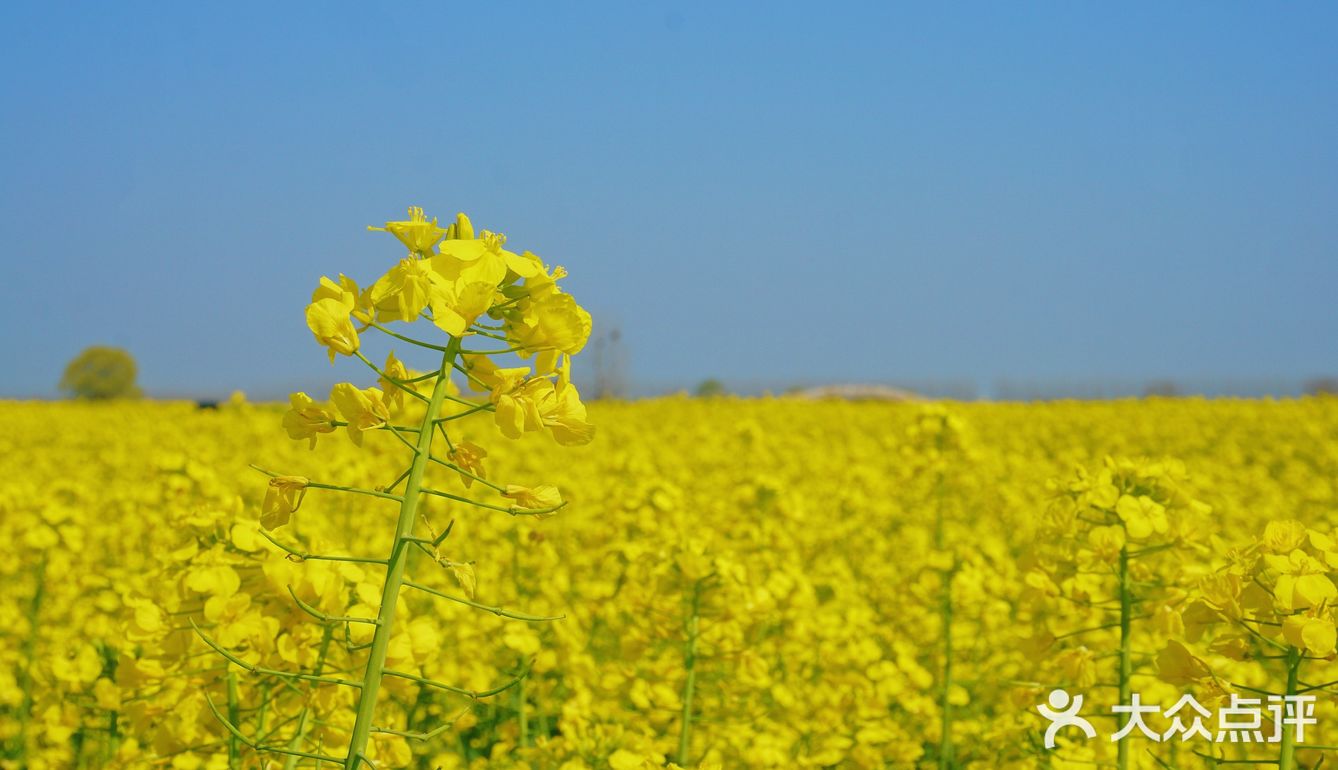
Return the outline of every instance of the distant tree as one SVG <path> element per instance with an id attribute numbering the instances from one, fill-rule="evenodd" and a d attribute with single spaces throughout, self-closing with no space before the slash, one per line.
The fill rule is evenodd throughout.
<path id="1" fill-rule="evenodd" d="M 1161 379 L 1163 380 L 1154 380 L 1146 384 L 1144 391 L 1144 396 L 1174 397 L 1181 395 L 1181 391 L 1177 384 L 1171 380 Z"/>
<path id="2" fill-rule="evenodd" d="M 705 398 L 722 396 L 727 393 L 724 383 L 717 379 L 712 378 L 703 381 L 695 388 L 695 396 Z"/>
<path id="3" fill-rule="evenodd" d="M 84 350 L 67 365 L 59 385 L 60 389 L 77 398 L 92 399 L 137 398 L 142 394 L 136 383 L 137 367 L 133 357 L 125 350 L 113 347 L 93 346 Z"/>
<path id="4" fill-rule="evenodd" d="M 1306 393 L 1313 395 L 1327 394 L 1332 395 L 1338 395 L 1338 377 L 1320 377 L 1307 382 L 1305 388 Z"/>

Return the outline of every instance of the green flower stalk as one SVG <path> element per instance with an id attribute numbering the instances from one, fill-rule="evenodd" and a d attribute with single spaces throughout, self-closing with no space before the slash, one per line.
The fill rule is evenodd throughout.
<path id="1" fill-rule="evenodd" d="M 684 664 L 685 676 L 682 694 L 682 709 L 676 763 L 682 766 L 687 766 L 689 761 L 693 716 L 693 704 L 696 685 L 699 632 L 702 593 L 707 582 L 713 575 L 693 582 L 689 607 L 689 612 L 685 624 Z"/>
<path id="2" fill-rule="evenodd" d="M 365 291 L 347 277 L 322 278 L 306 314 L 308 326 L 332 358 L 340 354 L 361 360 L 378 378 L 376 388 L 339 382 L 330 393 L 331 410 L 303 393 L 293 393 L 283 424 L 291 438 L 316 444 L 319 437 L 342 429 L 356 445 L 381 442 L 409 450 L 408 466 L 385 488 L 366 489 L 259 469 L 270 477 L 261 513 L 262 535 L 294 561 L 330 561 L 385 569 L 375 616 L 330 615 L 288 590 L 299 610 L 324 627 L 317 665 L 311 673 L 287 670 L 225 646 L 192 621 L 202 641 L 233 664 L 228 674 L 225 711 L 207 694 L 208 704 L 226 729 L 231 765 L 241 762 L 242 747 L 283 756 L 289 767 L 307 760 L 337 764 L 348 770 L 379 767 L 373 735 L 425 742 L 442 733 L 449 724 L 414 732 L 412 712 L 404 729 L 389 727 L 378 712 L 384 680 L 394 677 L 417 685 L 422 693 L 449 693 L 478 701 L 516 686 L 529 674 L 526 669 L 496 688 L 477 691 L 390 668 L 387 655 L 397 629 L 396 612 L 404 589 L 523 622 L 553 621 L 558 617 L 517 612 L 476 602 L 473 565 L 448 559 L 440 551 L 452 528 L 433 529 L 424 502 L 429 497 L 513 516 L 540 517 L 554 514 L 566 505 L 556 486 L 503 484 L 487 479 L 483 448 L 451 436 L 457 420 L 491 416 L 499 432 L 510 439 L 541 431 L 562 445 L 587 444 L 594 433 L 570 376 L 570 361 L 590 337 L 590 316 L 556 285 L 563 268 L 548 269 L 536 255 L 506 251 L 504 236 L 475 229 L 462 213 L 448 229 L 411 208 L 409 219 L 374 229 L 392 233 L 410 252 Z M 312 553 L 270 533 L 288 524 L 312 489 L 396 502 L 398 514 L 385 557 Z M 315 716 L 304 705 L 287 737 L 271 729 L 263 738 L 247 734 L 240 722 L 245 699 L 235 669 L 286 682 L 301 693 L 315 687 L 343 687 L 357 692 L 351 732 L 341 756 L 307 744 Z M 363 354 L 361 335 L 370 329 L 432 354 L 437 362 L 429 373 L 413 376 L 392 352 L 380 367 Z M 465 595 L 450 594 L 410 579 L 410 557 L 415 551 L 454 575 Z M 342 635 L 347 652 L 357 661 L 352 677 L 322 674 L 331 640 Z M 428 324 L 447 335 L 440 344 L 389 327 L 394 322 Z M 466 495 L 429 486 L 429 468 L 446 473 L 462 482 Z M 458 372 L 484 399 L 462 397 L 451 378 Z M 351 627 L 371 626 L 371 642 L 354 643 Z M 516 366 L 498 367 L 494 357 L 516 356 Z M 419 409 L 422 415 L 406 421 L 398 415 Z M 419 522 L 427 522 L 427 537 L 414 532 Z M 483 341 L 465 347 L 470 337 Z"/>

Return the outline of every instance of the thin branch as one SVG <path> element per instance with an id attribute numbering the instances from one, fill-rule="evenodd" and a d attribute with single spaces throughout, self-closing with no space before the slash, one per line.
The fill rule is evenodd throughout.
<path id="1" fill-rule="evenodd" d="M 449 469 L 453 470 L 465 477 L 469 478 L 493 489 L 499 492 L 505 492 L 505 487 L 497 484 L 468 471 L 454 463 L 442 459 L 429 454 L 429 460 Z"/>
<path id="2" fill-rule="evenodd" d="M 354 563 L 364 563 L 386 565 L 387 561 L 383 559 L 378 559 L 367 557 L 336 556 L 313 554 L 296 550 L 280 542 L 262 528 L 258 533 L 275 545 L 300 561 L 311 560 L 338 561 Z"/>
<path id="3" fill-rule="evenodd" d="M 402 335 L 372 320 L 369 325 L 392 337 L 411 344 L 441 352 L 447 352 L 448 348 L 419 340 Z"/>
<path id="4" fill-rule="evenodd" d="M 380 624 L 379 619 L 371 618 L 332 616 L 327 615 L 300 599 L 289 584 L 287 589 L 291 597 L 301 610 L 325 624 L 331 624 L 340 622 L 349 623 L 362 623 L 376 626 Z"/>
<path id="5" fill-rule="evenodd" d="M 306 487 L 311 488 L 346 492 L 365 495 L 399 502 L 403 499 L 397 495 L 370 489 L 327 484 L 308 480 Z M 251 463 L 250 467 L 272 478 L 279 477 L 281 474 L 266 469 Z"/>
<path id="6" fill-rule="evenodd" d="M 512 611 L 499 607 L 490 606 L 465 598 L 448 594 L 421 584 L 406 580 L 404 585 L 450 601 L 455 602 L 488 612 L 498 616 L 529 622 L 546 622 L 564 619 L 566 615 L 556 616 L 543 616 L 533 615 Z"/>
<path id="7" fill-rule="evenodd" d="M 406 387 L 406 381 L 392 377 L 374 364 L 363 354 L 359 351 L 355 350 L 354 355 L 362 361 L 383 379 L 390 383 L 403 392 L 425 403 L 430 400 L 414 389 Z"/>
<path id="8" fill-rule="evenodd" d="M 422 685 L 458 694 L 476 700 L 496 695 L 509 689 L 525 679 L 529 673 L 528 667 L 522 674 L 505 684 L 486 691 L 475 691 L 449 685 L 437 681 L 390 669 L 384 669 L 382 674 L 417 682 Z"/>
<path id="9" fill-rule="evenodd" d="M 206 692 L 205 697 L 211 710 L 215 716 L 233 736 L 253 750 L 294 756 L 322 761 L 342 764 L 346 762 L 346 758 L 336 757 L 264 745 L 258 743 L 245 735 L 221 713 L 210 697 Z"/>
<path id="10" fill-rule="evenodd" d="M 191 619 L 191 626 L 195 632 L 204 642 L 229 661 L 251 673 L 266 676 L 273 676 L 293 679 L 345 686 L 361 689 L 363 683 L 330 677 L 279 671 L 251 664 L 237 657 L 209 637 Z"/>
<path id="11" fill-rule="evenodd" d="M 494 505 L 452 494 L 424 487 L 420 492 L 476 506 L 482 508 L 505 513 L 513 516 L 530 515 L 541 515 L 555 512 L 565 507 L 569 503 L 565 501 L 557 505 L 539 509 L 524 508 L 517 506 L 506 507 Z"/>

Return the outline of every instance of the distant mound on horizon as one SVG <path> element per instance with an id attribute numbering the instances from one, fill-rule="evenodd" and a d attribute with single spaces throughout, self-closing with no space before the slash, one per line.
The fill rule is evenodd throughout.
<path id="1" fill-rule="evenodd" d="M 923 396 L 914 392 L 885 385 L 867 384 L 834 384 L 799 389 L 786 394 L 790 397 L 811 400 L 831 400 L 835 399 L 857 401 L 919 401 L 926 400 Z"/>

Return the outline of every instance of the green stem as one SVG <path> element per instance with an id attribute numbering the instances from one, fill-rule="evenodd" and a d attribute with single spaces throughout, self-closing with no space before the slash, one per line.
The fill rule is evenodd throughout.
<path id="1" fill-rule="evenodd" d="M 947 770 L 953 766 L 952 762 L 953 748 L 952 743 L 950 698 L 952 683 L 952 666 L 953 658 L 952 637 L 953 607 L 951 589 L 954 570 L 945 571 L 942 578 L 941 619 L 944 652 L 940 696 L 941 730 L 939 753 L 939 770 Z"/>
<path id="2" fill-rule="evenodd" d="M 345 761 L 345 770 L 355 770 L 363 763 L 374 718 L 377 698 L 381 684 L 399 594 L 402 587 L 410 537 L 418 514 L 418 505 L 425 469 L 429 462 L 433 432 L 432 427 L 444 401 L 449 380 L 445 373 L 451 368 L 459 348 L 459 341 L 453 338 L 445 350 L 441 369 L 442 375 L 435 384 L 418 433 L 418 442 L 402 500 L 394 539 L 388 560 L 387 572 L 381 598 L 377 625 L 365 670 L 354 726 Z"/>
<path id="3" fill-rule="evenodd" d="M 1279 770 L 1296 770 L 1296 736 L 1295 727 L 1289 731 L 1286 725 L 1282 725 L 1283 731 L 1278 762 Z M 1294 647 L 1289 647 L 1287 654 L 1287 685 L 1285 694 L 1289 696 L 1298 694 L 1298 686 L 1299 672 L 1303 656 L 1300 650 Z M 1297 704 L 1298 713 L 1302 706 Z M 1286 714 L 1284 701 L 1284 707 L 1283 716 Z"/>
<path id="4" fill-rule="evenodd" d="M 240 709 L 237 677 L 235 671 L 230 667 L 226 677 L 227 699 L 227 712 L 229 721 L 235 725 L 240 724 Z M 239 767 L 240 759 L 240 743 L 236 735 L 230 735 L 228 747 L 229 763 L 228 767 L 232 770 Z"/>
<path id="5" fill-rule="evenodd" d="M 36 568 L 35 589 L 28 613 L 29 630 L 24 645 L 24 665 L 18 685 L 23 694 L 19 714 L 19 727 L 16 739 L 19 759 L 27 758 L 27 736 L 33 705 L 32 673 L 36 655 L 36 649 L 40 627 L 39 616 L 45 592 L 45 575 L 47 564 L 47 559 L 44 553 Z"/>
<path id="6" fill-rule="evenodd" d="M 1119 704 L 1129 704 L 1131 697 L 1132 662 L 1131 657 L 1131 631 L 1132 597 L 1130 588 L 1129 561 L 1128 545 L 1121 547 L 1119 559 L 1120 636 L 1119 659 Z M 1129 761 L 1129 740 L 1118 741 L 1117 756 L 1117 770 L 1127 770 Z M 1130 716 L 1122 713 L 1119 721 L 1121 730 L 1125 727 Z"/>
<path id="7" fill-rule="evenodd" d="M 695 689 L 697 648 L 699 629 L 700 601 L 702 585 L 700 580 L 694 584 L 691 602 L 691 612 L 687 624 L 687 640 L 685 645 L 684 664 L 686 671 L 686 677 L 683 690 L 680 732 L 676 764 L 687 767 L 691 743 L 692 708 Z"/>
<path id="8" fill-rule="evenodd" d="M 943 639 L 943 656 L 939 698 L 940 716 L 940 738 L 938 750 L 938 770 L 947 770 L 953 766 L 953 753 L 950 698 L 952 683 L 952 662 L 953 658 L 952 637 L 953 609 L 951 590 L 955 564 L 944 571 L 941 577 L 940 611 L 941 615 L 941 632 Z M 945 542 L 944 513 L 942 504 L 943 490 L 943 475 L 940 471 L 937 477 L 934 490 L 935 502 L 935 548 L 942 553 Z"/>
<path id="9" fill-rule="evenodd" d="M 312 719 L 309 705 L 304 705 L 299 715 L 297 727 L 287 747 L 290 750 L 295 751 L 300 749 L 312 725 Z M 321 675 L 333 636 L 333 625 L 327 625 L 324 630 L 322 639 L 313 673 L 317 676 Z M 298 762 L 301 757 L 290 753 L 285 760 L 284 770 L 295 770 Z"/>
<path id="10" fill-rule="evenodd" d="M 519 735 L 517 744 L 521 747 L 527 747 L 529 743 L 529 728 L 527 708 L 527 690 L 526 683 L 523 679 L 515 690 L 515 706 L 517 714 Z"/>

